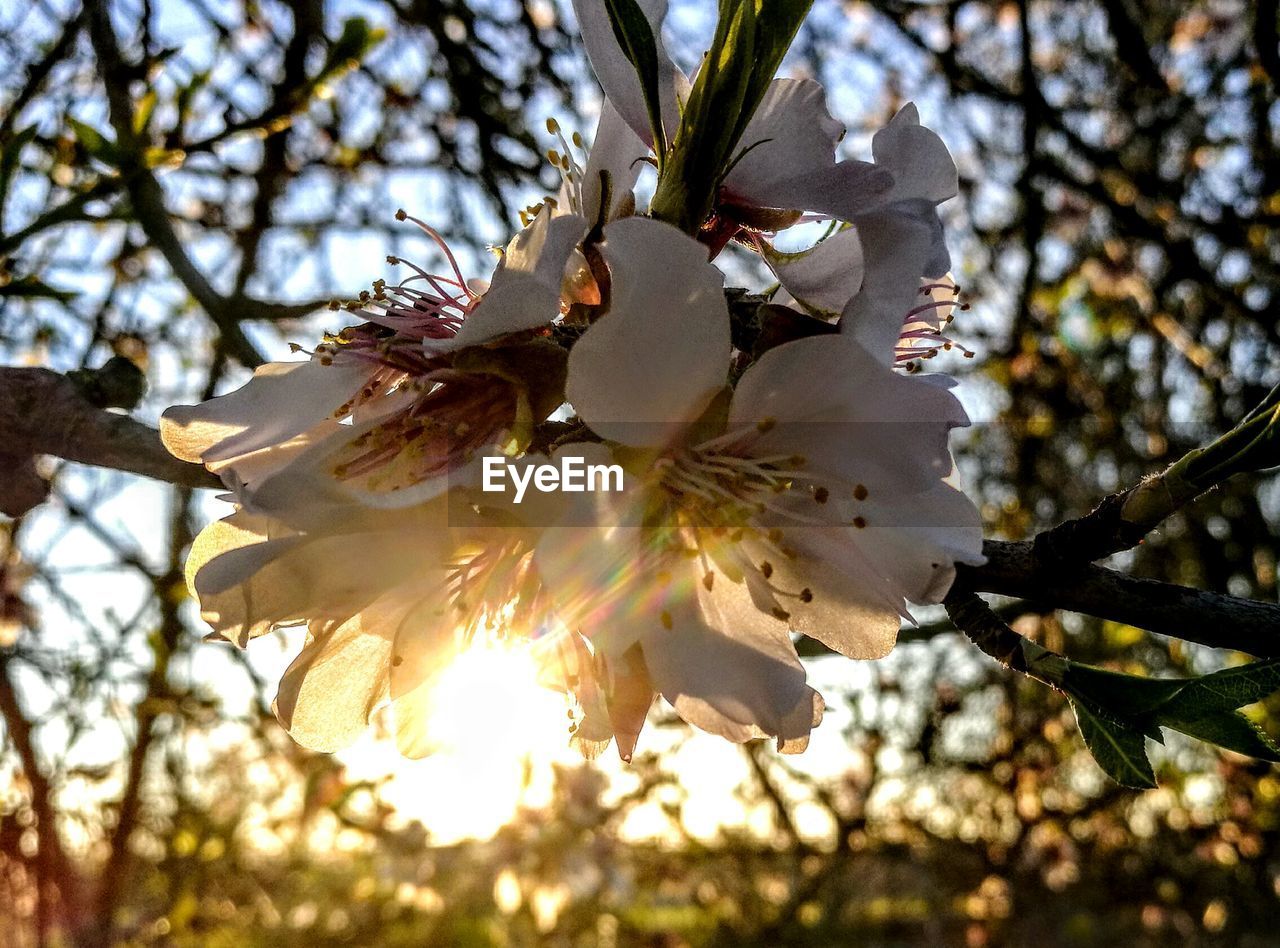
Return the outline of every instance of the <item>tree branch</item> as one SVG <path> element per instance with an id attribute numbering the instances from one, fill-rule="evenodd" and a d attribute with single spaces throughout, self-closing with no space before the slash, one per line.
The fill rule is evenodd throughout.
<path id="1" fill-rule="evenodd" d="M 1072 611 L 1124 623 L 1156 633 L 1219 648 L 1238 650 L 1260 657 L 1280 657 L 1280 605 L 1226 595 L 1148 579 L 1131 577 L 1099 566 L 1065 567 L 1037 556 L 1033 541 L 1010 542 L 987 540 L 982 548 L 989 562 L 980 567 L 959 566 L 955 588 L 973 592 L 985 592 L 1019 598 L 1045 606 Z"/>
<path id="2" fill-rule="evenodd" d="M 0 368 L 0 430 L 5 431 L 5 441 L 0 450 L 0 512 L 17 517 L 43 500 L 48 488 L 35 470 L 34 457 L 47 454 L 71 461 L 129 472 L 188 487 L 218 488 L 221 481 L 200 466 L 177 460 L 164 449 L 158 431 L 127 416 L 103 410 L 122 401 L 111 394 L 44 368 Z"/>

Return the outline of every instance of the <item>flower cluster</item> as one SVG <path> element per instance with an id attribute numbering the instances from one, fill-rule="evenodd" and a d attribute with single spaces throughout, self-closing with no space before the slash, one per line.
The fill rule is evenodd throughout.
<path id="1" fill-rule="evenodd" d="M 528 211 L 488 282 L 467 279 L 438 233 L 417 220 L 449 262 L 443 275 L 416 268 L 397 286 L 380 282 L 345 308 L 360 322 L 324 339 L 305 361 L 266 364 L 237 392 L 165 413 L 161 432 L 170 451 L 222 475 L 237 511 L 199 534 L 188 560 L 188 580 L 216 634 L 239 645 L 280 626 L 306 623 L 308 641 L 281 681 L 275 711 L 299 743 L 325 751 L 353 742 L 380 707 L 389 706 L 399 747 L 410 757 L 430 753 L 433 680 L 476 637 L 528 639 L 552 684 L 572 696 L 575 743 L 590 756 L 614 740 L 628 760 L 654 696 L 661 694 L 687 722 L 735 741 L 772 736 L 784 752 L 802 750 L 824 707 L 797 656 L 793 635 L 809 636 L 849 658 L 874 659 L 890 651 L 909 604 L 940 602 L 961 563 L 981 563 L 980 517 L 955 483 L 948 432 L 968 422 L 945 377 L 918 373 L 920 361 L 954 345 L 943 334 L 957 303 L 936 206 L 957 193 L 956 169 L 942 143 L 907 105 L 873 138 L 873 163 L 836 158 L 843 130 L 828 114 L 821 86 L 807 79 L 775 79 L 765 87 L 693 233 L 636 207 L 637 172 L 672 136 L 655 134 L 654 119 L 674 127 L 692 84 L 655 45 L 657 90 L 644 90 L 601 0 L 574 0 L 588 52 L 607 95 L 591 152 L 563 139 L 549 157 L 565 179 L 559 195 Z M 517 497 L 481 490 L 481 463 L 496 456 L 515 469 L 569 456 L 625 470 L 623 489 Z M 713 261 L 730 242 L 758 254 L 777 282 L 748 315 Z M 776 232 L 812 219 L 832 222 L 826 238 L 799 254 L 774 249 Z M 660 36 L 663 4 L 647 4 L 653 36 Z"/>

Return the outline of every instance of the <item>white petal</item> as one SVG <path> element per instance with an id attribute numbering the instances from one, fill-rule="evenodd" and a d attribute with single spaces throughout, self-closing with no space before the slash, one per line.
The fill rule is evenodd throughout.
<path id="1" fill-rule="evenodd" d="M 920 125 L 918 111 L 913 103 L 908 103 L 873 137 L 872 150 L 877 165 L 885 168 L 893 174 L 894 187 L 885 200 L 890 202 L 919 199 L 936 205 L 958 195 L 958 174 L 954 162 L 941 138 L 933 131 Z"/>
<path id="2" fill-rule="evenodd" d="M 206 529 L 194 544 L 188 564 L 190 585 L 200 601 L 203 617 L 223 636 L 240 644 L 276 625 L 318 618 L 346 619 L 398 583 L 444 559 L 448 535 L 432 525 L 444 516 L 437 507 L 427 505 L 407 511 L 369 511 L 350 507 L 343 517 L 327 524 L 326 532 L 299 534 L 288 531 L 277 521 L 240 513 Z"/>
<path id="3" fill-rule="evenodd" d="M 793 527 L 785 531 L 787 543 L 804 554 L 794 559 L 761 553 L 756 557 L 772 564 L 772 585 L 786 593 L 778 603 L 790 613 L 789 624 L 794 631 L 810 636 L 850 659 L 871 660 L 880 658 L 892 651 L 901 623 L 900 617 L 902 596 L 877 574 L 873 565 L 859 556 L 860 550 L 847 548 L 855 538 L 845 535 L 847 528 L 840 530 L 824 527 Z M 804 603 L 801 594 L 807 590 L 811 599 Z"/>
<path id="4" fill-rule="evenodd" d="M 651 144 L 654 139 L 638 75 L 620 47 L 609 17 L 604 0 L 574 0 L 573 5 L 590 63 L 607 97 L 624 120 L 644 142 Z M 679 122 L 680 102 L 688 96 L 689 80 L 673 63 L 664 48 L 661 29 L 667 10 L 667 0 L 637 0 L 637 4 L 650 24 L 657 52 L 657 83 L 663 124 L 669 141 L 674 137 Z"/>
<path id="5" fill-rule="evenodd" d="M 401 596 L 394 595 L 381 598 L 342 624 L 312 623 L 308 642 L 282 677 L 274 705 L 276 716 L 297 742 L 317 752 L 333 752 L 349 746 L 366 730 L 372 712 L 388 695 L 391 639 L 409 605 Z"/>
<path id="6" fill-rule="evenodd" d="M 893 365 L 896 346 L 901 336 L 907 314 L 913 306 L 923 302 L 920 292 L 920 281 L 928 266 L 934 238 L 934 231 L 928 222 L 906 216 L 884 213 L 859 220 L 857 230 L 864 252 L 864 275 L 860 292 L 847 302 L 841 317 L 841 333 L 855 340 L 886 365 Z"/>
<path id="7" fill-rule="evenodd" d="M 794 190 L 796 183 L 811 174 L 827 172 L 835 165 L 835 149 L 845 132 L 843 125 L 828 113 L 823 87 L 814 80 L 781 78 L 770 83 L 755 114 L 745 129 L 738 146 L 743 155 L 725 178 L 724 187 L 732 198 L 754 206 L 769 207 L 794 206 L 778 203 L 778 189 Z"/>
<path id="8" fill-rule="evenodd" d="M 194 406 L 176 406 L 167 410 L 161 417 L 161 435 L 166 448 L 178 458 L 204 464 L 215 473 L 234 467 L 238 459 L 251 453 L 278 450 L 317 426 L 336 425 L 333 413 L 348 401 L 368 378 L 369 365 L 352 360 L 337 360 L 328 366 L 315 359 L 306 362 L 269 363 L 258 368 L 249 382 L 235 391 Z"/>
<path id="9" fill-rule="evenodd" d="M 391 662 L 390 683 L 397 746 L 402 756 L 421 759 L 439 748 L 428 727 L 437 708 L 435 689 L 440 675 L 461 650 L 463 643 L 455 628 L 442 596 L 434 596 L 422 601 L 400 625 L 395 636 Z"/>
<path id="10" fill-rule="evenodd" d="M 785 622 L 761 617 L 743 584 L 735 583 L 719 571 L 709 592 L 697 576 L 692 595 L 668 597 L 665 613 L 672 627 L 666 629 L 663 614 L 653 616 L 641 642 L 648 670 L 655 686 L 686 721 L 708 731 L 739 742 L 764 734 L 780 735 L 795 721 L 795 708 L 803 702 L 810 709 L 813 702 Z"/>
<path id="11" fill-rule="evenodd" d="M 854 160 L 836 161 L 836 147 L 845 132 L 843 126 L 828 113 L 821 84 L 809 79 L 776 79 L 771 83 L 739 143 L 743 156 L 725 178 L 724 186 L 728 199 L 753 206 L 818 211 L 841 220 L 853 220 L 860 214 L 881 206 L 893 186 L 892 176 L 883 169 L 869 163 Z"/>
<path id="12" fill-rule="evenodd" d="M 605 99 L 602 104 L 600 117 L 582 180 L 582 216 L 593 225 L 602 218 L 601 205 L 603 198 L 601 173 L 607 174 L 610 190 L 610 205 L 603 216 L 605 223 L 615 218 L 632 192 L 642 166 L 642 161 L 649 153 L 648 147 L 625 122 L 609 100 Z M 568 199 L 562 189 L 560 204 L 561 209 L 568 206 Z"/>
<path id="13" fill-rule="evenodd" d="M 432 351 L 448 351 L 489 342 L 505 334 L 547 326 L 559 316 L 561 286 L 569 255 L 586 234 L 588 227 L 585 218 L 570 214 L 554 215 L 550 206 L 545 206 L 534 221 L 511 241 L 487 291 L 472 312 L 468 314 L 456 336 L 430 344 Z"/>
<path id="14" fill-rule="evenodd" d="M 569 355 L 566 397 L 585 422 L 599 435 L 627 444 L 651 446 L 665 443 L 699 416 L 726 381 L 730 351 L 729 317 L 723 296 L 723 274 L 708 262 L 706 247 L 667 224 L 640 218 L 628 218 L 609 225 L 602 250 L 612 273 L 610 309 L 577 342 Z"/>
<path id="15" fill-rule="evenodd" d="M 959 401 L 946 389 L 893 371 L 846 337 L 831 335 L 797 340 L 769 350 L 746 371 L 736 387 L 729 415 L 729 427 L 747 429 L 772 419 L 774 427 L 754 439 L 756 456 L 799 455 L 806 459 L 806 470 L 876 489 L 910 493 L 928 489 L 950 473 L 953 467 L 948 446 L 949 429 L 968 423 Z"/>
<path id="16" fill-rule="evenodd" d="M 823 317 L 837 317 L 856 294 L 863 284 L 864 264 L 862 244 L 858 232 L 849 226 L 837 231 L 806 250 L 795 253 L 782 253 L 769 248 L 765 250 L 765 258 L 784 289 L 803 307 Z"/>

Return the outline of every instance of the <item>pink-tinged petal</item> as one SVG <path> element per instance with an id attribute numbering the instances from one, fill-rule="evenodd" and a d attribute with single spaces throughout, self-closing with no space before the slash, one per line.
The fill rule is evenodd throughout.
<path id="1" fill-rule="evenodd" d="M 907 216 L 884 213 L 859 221 L 858 231 L 864 254 L 864 269 L 861 289 L 843 308 L 840 324 L 841 334 L 852 339 L 889 366 L 894 364 L 896 347 L 902 333 L 908 312 L 921 300 L 919 290 L 934 240 L 934 229 L 928 221 Z"/>
<path id="2" fill-rule="evenodd" d="M 579 339 L 569 355 L 566 398 L 595 433 L 631 446 L 654 446 L 666 443 L 701 414 L 726 381 L 730 351 L 729 315 L 723 296 L 723 275 L 707 261 L 707 248 L 668 224 L 641 218 L 628 218 L 609 225 L 602 250 L 613 278 L 610 309 Z"/>
<path id="3" fill-rule="evenodd" d="M 297 743 L 319 752 L 333 752 L 350 746 L 366 731 L 374 709 L 388 697 L 392 637 L 410 605 L 400 595 L 384 596 L 342 624 L 311 622 L 307 643 L 282 677 L 273 707 L 278 719 Z"/>
<path id="4" fill-rule="evenodd" d="M 573 5 L 589 60 L 606 96 L 623 119 L 646 144 L 652 144 L 653 135 L 641 85 L 635 69 L 623 53 L 610 20 L 604 0 L 573 0 Z M 652 29 L 657 55 L 657 82 L 662 120 L 668 140 L 674 138 L 680 115 L 680 103 L 688 96 L 689 80 L 672 62 L 663 45 L 661 30 L 668 6 L 667 0 L 636 0 Z"/>
<path id="5" fill-rule="evenodd" d="M 861 240 L 855 228 L 847 227 L 837 231 L 806 250 L 794 253 L 784 253 L 765 247 L 764 256 L 782 286 L 798 304 L 810 312 L 825 318 L 837 318 L 862 287 L 864 276 L 864 258 Z"/>
<path id="6" fill-rule="evenodd" d="M 555 216 L 548 205 L 508 246 L 485 294 L 464 320 L 456 336 L 428 343 L 431 351 L 450 351 L 489 342 L 507 334 L 547 326 L 559 316 L 561 288 L 570 254 L 587 233 L 588 225 L 584 218 L 571 214 Z"/>
<path id="7" fill-rule="evenodd" d="M 161 437 L 167 449 L 177 457 L 204 465 L 215 473 L 234 468 L 241 457 L 259 452 L 286 451 L 300 436 L 337 425 L 333 414 L 355 395 L 371 373 L 367 364 L 340 359 L 326 365 L 318 357 L 305 362 L 269 363 L 258 368 L 249 382 L 235 391 L 194 406 L 176 406 L 167 410 L 161 417 Z M 257 458 L 260 469 L 266 459 Z"/>

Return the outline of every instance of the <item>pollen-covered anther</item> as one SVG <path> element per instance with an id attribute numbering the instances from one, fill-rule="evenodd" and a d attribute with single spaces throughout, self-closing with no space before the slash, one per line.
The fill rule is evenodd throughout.
<path id="1" fill-rule="evenodd" d="M 709 592 L 713 590 L 715 575 L 713 572 L 707 571 L 702 578 L 702 583 L 705 589 Z"/>
<path id="2" fill-rule="evenodd" d="M 805 587 L 800 591 L 799 596 L 800 601 L 807 604 L 813 601 L 814 596 L 812 591 L 809 587 Z"/>
<path id="3" fill-rule="evenodd" d="M 756 428 L 759 433 L 766 433 L 770 431 L 776 426 L 777 422 L 776 418 L 772 417 L 766 417 L 757 422 Z"/>

